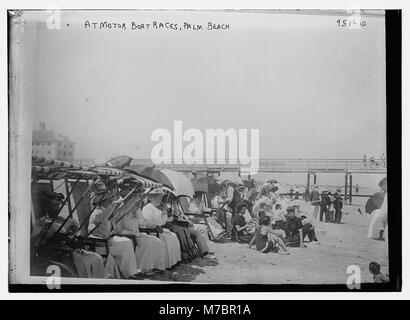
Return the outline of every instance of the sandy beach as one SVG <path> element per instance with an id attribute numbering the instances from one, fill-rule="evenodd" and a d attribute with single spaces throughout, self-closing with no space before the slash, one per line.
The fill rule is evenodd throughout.
<path id="1" fill-rule="evenodd" d="M 368 226 L 370 222 L 370 216 L 358 212 L 359 205 L 346 205 L 344 209 L 343 224 L 315 222 L 318 238 L 321 244 L 306 243 L 306 248 L 289 248 L 290 255 L 282 255 L 275 253 L 264 254 L 250 248 L 246 245 L 232 242 L 228 240 L 217 243 L 210 241 L 210 246 L 215 252 L 215 259 L 208 259 L 198 258 L 188 264 L 180 264 L 170 271 L 166 271 L 150 278 L 154 280 L 175 281 L 201 283 L 236 284 L 345 284 L 348 276 L 346 270 L 349 265 L 358 265 L 361 270 L 362 283 L 372 282 L 372 277 L 368 270 L 369 261 L 377 261 L 381 266 L 382 272 L 388 272 L 387 242 L 366 239 Z M 306 203 L 300 208 L 306 211 L 310 211 L 310 204 Z"/>

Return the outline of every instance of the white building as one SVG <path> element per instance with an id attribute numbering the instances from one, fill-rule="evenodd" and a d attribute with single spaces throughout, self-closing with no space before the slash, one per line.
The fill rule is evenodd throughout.
<path id="1" fill-rule="evenodd" d="M 74 161 L 74 147 L 75 143 L 71 141 L 65 136 L 56 133 L 52 130 L 46 130 L 45 122 L 40 122 L 40 130 L 33 130 L 32 149 L 32 156 L 43 157 L 47 159 L 53 159 L 67 161 Z"/>

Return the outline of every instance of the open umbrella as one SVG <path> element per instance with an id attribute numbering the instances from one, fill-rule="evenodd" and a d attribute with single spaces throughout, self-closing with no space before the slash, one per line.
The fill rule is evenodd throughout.
<path id="1" fill-rule="evenodd" d="M 237 185 L 243 185 L 243 183 L 237 172 L 222 172 L 218 177 L 217 179 L 218 183 L 231 182 Z"/>
<path id="2" fill-rule="evenodd" d="M 268 184 L 263 185 L 261 189 L 261 193 L 266 193 L 271 192 L 269 191 L 275 192 L 279 190 L 279 187 L 275 185 L 267 183 Z"/>
<path id="3" fill-rule="evenodd" d="M 371 214 L 374 210 L 381 208 L 382 205 L 384 200 L 385 193 L 383 192 L 377 192 L 368 199 L 365 205 L 365 210 L 367 214 Z"/>
<path id="4" fill-rule="evenodd" d="M 179 197 L 184 196 L 192 198 L 194 195 L 194 188 L 191 182 L 188 177 L 181 173 L 173 170 L 167 169 L 161 169 L 160 172 L 169 180 L 172 185 L 172 186 L 175 191 L 174 193 L 176 197 Z"/>
<path id="5" fill-rule="evenodd" d="M 123 155 L 111 159 L 107 161 L 106 165 L 110 167 L 121 169 L 127 166 L 129 166 L 132 160 L 132 158 L 128 156 L 124 155 Z"/>
<path id="6" fill-rule="evenodd" d="M 207 176 L 208 177 L 199 177 L 195 178 L 192 182 L 195 192 L 214 193 L 215 193 L 219 192 L 221 188 L 219 184 L 217 183 L 215 179 L 212 178 Z"/>
<path id="7" fill-rule="evenodd" d="M 134 165 L 128 166 L 123 169 L 129 172 L 135 173 L 143 177 L 153 180 L 162 184 L 172 189 L 173 189 L 173 187 L 172 183 L 167 176 L 164 175 L 160 170 L 150 166 L 140 164 L 136 164 Z"/>

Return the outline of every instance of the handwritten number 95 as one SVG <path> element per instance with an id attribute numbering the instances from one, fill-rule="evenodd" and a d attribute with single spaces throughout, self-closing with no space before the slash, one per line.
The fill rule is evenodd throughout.
<path id="1" fill-rule="evenodd" d="M 336 22 L 338 27 L 357 28 L 364 27 L 366 26 L 366 22 L 365 20 L 355 19 L 337 19 Z"/>

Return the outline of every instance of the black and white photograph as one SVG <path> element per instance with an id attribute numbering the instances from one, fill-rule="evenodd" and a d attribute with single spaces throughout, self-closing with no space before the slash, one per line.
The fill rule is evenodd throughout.
<path id="1" fill-rule="evenodd" d="M 40 9 L 8 9 L 9 188 L 9 285 L 40 285 L 52 293 L 67 286 L 86 285 L 104 290 L 104 286 L 143 285 L 143 291 L 161 290 L 163 285 L 184 286 L 219 285 L 268 287 L 273 292 L 276 286 L 323 289 L 337 285 L 344 290 L 400 290 L 400 274 L 392 268 L 391 240 L 397 235 L 391 224 L 401 227 L 401 212 L 395 218 L 389 217 L 388 190 L 392 185 L 388 169 L 391 159 L 387 146 L 386 9 L 243 9 L 207 10 L 179 9 L 128 10 L 64 9 L 56 7 Z M 401 189 L 395 192 L 400 202 Z"/>

